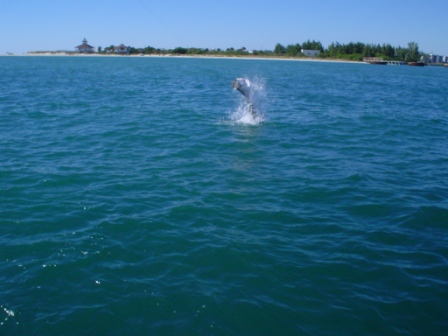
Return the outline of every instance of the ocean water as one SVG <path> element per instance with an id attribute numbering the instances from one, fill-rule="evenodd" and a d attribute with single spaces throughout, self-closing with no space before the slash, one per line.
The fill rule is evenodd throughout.
<path id="1" fill-rule="evenodd" d="M 437 67 L 416 68 L 354 64 L 265 60 L 129 57 L 0 57 L 0 335 L 446 335 L 448 328 L 448 69 Z M 257 86 L 261 106 L 253 119 L 241 94 L 230 87 L 235 77 L 249 77 Z"/>

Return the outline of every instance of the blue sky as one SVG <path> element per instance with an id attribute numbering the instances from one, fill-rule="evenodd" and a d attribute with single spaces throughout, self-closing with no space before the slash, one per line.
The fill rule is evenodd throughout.
<path id="1" fill-rule="evenodd" d="M 182 0 L 0 0 L 0 55 L 7 52 L 22 53 L 39 50 L 73 50 L 85 37 L 93 47 L 124 44 L 136 47 L 174 48 L 178 47 L 221 48 L 274 49 L 277 42 L 284 45 L 300 43 L 309 39 L 320 41 L 326 47 L 333 42 L 347 43 L 352 42 L 375 43 L 406 47 L 408 42 L 417 42 L 421 51 L 448 56 L 448 4 L 446 0 L 419 1 L 413 0 L 374 0 L 370 1 L 326 0 L 193 0 Z"/>

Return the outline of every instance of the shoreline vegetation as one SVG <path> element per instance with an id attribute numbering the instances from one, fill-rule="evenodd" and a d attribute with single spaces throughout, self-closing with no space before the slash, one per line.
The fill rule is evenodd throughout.
<path id="1" fill-rule="evenodd" d="M 83 53 L 59 51 L 47 51 L 45 52 L 29 52 L 25 54 L 18 54 L 0 55 L 0 56 L 23 57 L 43 57 L 47 56 L 62 57 L 117 57 L 148 58 L 193 58 L 216 59 L 236 59 L 257 60 L 288 61 L 301 61 L 324 62 L 338 62 L 347 63 L 366 64 L 365 62 L 359 61 L 353 61 L 340 59 L 309 57 L 304 56 L 302 57 L 290 57 L 271 55 L 273 56 L 257 55 L 235 55 L 231 56 L 215 54 L 209 54 L 205 55 L 197 54 L 188 54 L 188 55 L 164 53 L 162 54 L 116 54 L 92 53 Z"/>
<path id="2" fill-rule="evenodd" d="M 244 47 L 239 49 L 229 48 L 225 49 L 189 48 L 177 47 L 173 49 L 162 49 L 151 47 L 138 48 L 121 46 L 120 52 L 117 52 L 117 47 L 113 45 L 104 48 L 98 47 L 96 52 L 56 51 L 33 51 L 22 55 L 29 56 L 120 56 L 143 56 L 176 57 L 215 58 L 233 58 L 256 59 L 291 60 L 338 62 L 363 63 L 364 58 L 375 58 L 387 61 L 428 63 L 429 55 L 419 51 L 418 43 L 414 42 L 409 42 L 407 48 L 398 47 L 394 47 L 389 44 L 367 44 L 359 42 L 346 44 L 332 43 L 325 49 L 319 41 L 309 40 L 301 44 L 298 43 L 285 46 L 278 42 L 273 50 L 248 50 Z M 318 51 L 317 55 L 311 57 L 304 54 L 304 50 Z M 9 52 L 8 55 L 14 55 Z"/>

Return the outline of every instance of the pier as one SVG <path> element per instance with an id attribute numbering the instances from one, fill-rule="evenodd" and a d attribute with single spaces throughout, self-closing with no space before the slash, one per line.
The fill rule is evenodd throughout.
<path id="1" fill-rule="evenodd" d="M 391 61 L 385 60 L 381 58 L 377 57 L 364 57 L 362 61 L 370 64 L 381 65 L 407 65 L 407 62 L 403 61 Z"/>
<path id="2" fill-rule="evenodd" d="M 407 65 L 407 63 L 403 61 L 387 61 L 387 65 Z"/>

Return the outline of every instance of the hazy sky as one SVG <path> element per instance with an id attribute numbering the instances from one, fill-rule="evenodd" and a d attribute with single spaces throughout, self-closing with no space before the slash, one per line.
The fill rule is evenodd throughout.
<path id="1" fill-rule="evenodd" d="M 123 44 L 135 47 L 173 48 L 177 47 L 220 48 L 274 49 L 277 42 L 285 45 L 305 42 L 307 39 L 320 41 L 326 47 L 333 42 L 347 43 L 358 42 L 380 44 L 389 43 L 393 46 L 406 47 L 408 42 L 418 42 L 420 51 L 448 56 L 448 4 L 446 0 L 372 0 L 368 1 L 338 0 L 159 0 L 0 0 L 0 55 L 8 52 L 21 53 L 40 50 L 73 50 L 85 37 L 94 48 Z"/>

